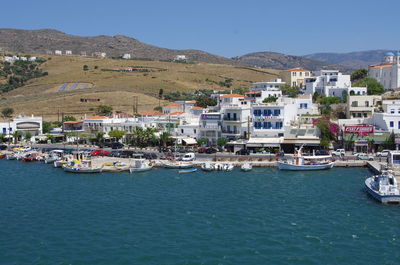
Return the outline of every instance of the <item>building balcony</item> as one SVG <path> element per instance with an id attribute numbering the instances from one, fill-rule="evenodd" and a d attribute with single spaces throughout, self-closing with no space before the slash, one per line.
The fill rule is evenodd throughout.
<path id="1" fill-rule="evenodd" d="M 224 130 L 223 128 L 222 133 L 223 134 L 236 135 L 240 135 L 240 131 L 230 130 Z"/>
<path id="2" fill-rule="evenodd" d="M 270 120 L 283 119 L 283 116 L 282 115 L 278 115 L 274 116 L 274 115 L 265 116 L 263 115 L 259 116 L 255 116 L 253 115 L 254 120 Z"/>
<path id="3" fill-rule="evenodd" d="M 207 125 L 205 126 L 200 126 L 200 129 L 203 130 L 221 130 L 221 126 L 219 125 Z"/>

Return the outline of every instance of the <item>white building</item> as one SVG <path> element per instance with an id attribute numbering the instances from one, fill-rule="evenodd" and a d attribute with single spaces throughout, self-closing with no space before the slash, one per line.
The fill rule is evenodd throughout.
<path id="1" fill-rule="evenodd" d="M 62 51 L 60 50 L 55 50 L 54 54 L 57 55 L 62 55 Z"/>
<path id="2" fill-rule="evenodd" d="M 383 113 L 377 112 L 373 113 L 371 119 L 370 117 L 367 121 L 368 124 L 373 125 L 378 129 L 382 130 L 396 133 L 400 133 L 400 100 L 383 100 L 382 105 Z"/>
<path id="3" fill-rule="evenodd" d="M 281 98 L 285 105 L 294 105 L 295 107 L 295 114 L 296 116 L 305 115 L 318 115 L 319 113 L 318 105 L 312 102 L 312 95 L 308 95 L 304 94 L 306 95 L 299 95 L 295 98 L 285 97 Z M 297 118 L 294 120 L 290 120 L 294 122 Z"/>
<path id="4" fill-rule="evenodd" d="M 383 85 L 386 90 L 391 89 L 396 90 L 394 89 L 400 88 L 400 51 L 395 53 L 391 52 L 386 53 L 384 58 L 384 62 L 377 65 L 373 65 L 369 67 L 369 71 L 368 73 L 369 77 L 372 77 L 378 80 L 379 83 Z"/>
<path id="5" fill-rule="evenodd" d="M 72 55 L 72 51 L 70 50 L 66 50 L 65 53 L 65 55 Z"/>
<path id="6" fill-rule="evenodd" d="M 201 138 L 206 138 L 208 139 L 210 144 L 216 144 L 217 140 L 222 137 L 222 114 L 220 113 L 215 112 L 213 113 L 206 113 L 201 115 L 200 117 L 199 124 L 199 128 L 198 139 Z"/>
<path id="7" fill-rule="evenodd" d="M 220 97 L 220 112 L 223 114 L 222 119 L 222 137 L 230 139 L 247 138 L 249 131 L 250 124 L 250 119 L 251 101 L 245 100 L 245 96 L 236 94 L 229 94 Z"/>
<path id="8" fill-rule="evenodd" d="M 121 57 L 124 59 L 131 59 L 131 54 L 125 54 Z"/>
<path id="9" fill-rule="evenodd" d="M 0 133 L 4 134 L 5 135 L 12 135 L 15 131 L 19 131 L 23 134 L 29 133 L 34 136 L 42 134 L 42 128 L 43 130 L 42 124 L 43 122 L 42 117 L 28 116 L 27 117 L 23 116 L 19 116 L 8 122 L 9 121 L 4 121 L 0 123 Z"/>
<path id="10" fill-rule="evenodd" d="M 177 55 L 174 57 L 174 61 L 187 61 L 188 60 L 186 56 L 187 55 Z"/>
<path id="11" fill-rule="evenodd" d="M 348 94 L 351 86 L 350 75 L 344 75 L 336 70 L 322 70 L 313 72 L 313 77 L 305 78 L 305 94 L 309 94 L 313 96 L 316 91 L 319 95 L 341 97 L 345 94 Z"/>
<path id="12" fill-rule="evenodd" d="M 252 102 L 253 103 L 262 103 L 262 102 L 265 98 L 272 97 L 278 98 L 282 97 L 282 93 L 281 88 L 285 83 L 280 79 L 274 79 L 268 82 L 261 82 L 253 83 L 253 85 L 249 92 L 245 93 L 245 99 Z"/>
<path id="13" fill-rule="evenodd" d="M 382 98 L 381 96 L 373 95 L 355 95 L 353 96 L 349 96 L 347 103 L 347 117 L 348 119 L 355 118 L 367 118 L 371 117 L 375 110 L 381 102 Z"/>

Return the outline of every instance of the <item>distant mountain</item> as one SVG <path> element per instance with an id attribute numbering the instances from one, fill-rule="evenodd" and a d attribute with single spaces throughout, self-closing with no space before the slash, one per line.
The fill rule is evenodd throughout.
<path id="1" fill-rule="evenodd" d="M 173 59 L 177 55 L 186 55 L 189 60 L 211 63 L 222 64 L 237 64 L 237 62 L 224 57 L 211 54 L 203 51 L 195 50 L 175 50 L 158 47 L 143 43 L 135 39 L 121 35 L 113 36 L 106 36 L 84 37 L 71 35 L 52 29 L 30 30 L 8 29 L 4 28 L 0 30 L 0 47 L 4 50 L 25 53 L 45 53 L 48 51 L 62 50 L 63 54 L 67 50 L 71 50 L 73 54 L 79 54 L 83 51 L 90 55 L 95 52 L 106 52 L 108 57 L 115 56 L 120 56 L 126 53 L 130 53 L 133 58 L 145 58 L 159 60 Z"/>
<path id="2" fill-rule="evenodd" d="M 294 56 L 273 52 L 256 52 L 254 53 L 250 53 L 245 55 L 232 58 L 232 59 L 237 61 L 243 63 L 263 68 L 269 68 L 282 70 L 291 68 L 300 67 L 310 70 L 330 69 L 339 70 L 345 73 L 348 73 L 352 71 L 352 68 L 320 61 L 299 56 Z"/>
<path id="3" fill-rule="evenodd" d="M 329 63 L 334 64 L 338 64 L 352 68 L 368 68 L 369 65 L 374 64 L 381 62 L 383 58 L 385 53 L 392 50 L 370 50 L 368 51 L 361 51 L 346 53 L 318 53 L 306 55 L 304 57 L 315 60 L 323 61 Z"/>

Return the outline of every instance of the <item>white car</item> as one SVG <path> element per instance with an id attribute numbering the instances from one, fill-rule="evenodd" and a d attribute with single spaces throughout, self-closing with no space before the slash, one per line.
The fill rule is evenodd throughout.
<path id="1" fill-rule="evenodd" d="M 193 153 L 187 153 L 182 157 L 182 161 L 193 161 L 195 158 L 195 154 Z"/>
<path id="2" fill-rule="evenodd" d="M 338 149 L 334 151 L 333 150 L 331 154 L 333 155 L 331 156 L 344 156 L 345 154 L 345 150 L 343 149 Z"/>
<path id="3" fill-rule="evenodd" d="M 376 156 L 381 157 L 387 157 L 389 154 L 391 150 L 382 150 L 381 152 L 377 152 L 376 155 Z"/>
<path id="4" fill-rule="evenodd" d="M 362 160 L 364 160 L 373 161 L 374 159 L 375 158 L 371 155 L 363 153 L 358 153 L 355 155 L 357 159 Z"/>

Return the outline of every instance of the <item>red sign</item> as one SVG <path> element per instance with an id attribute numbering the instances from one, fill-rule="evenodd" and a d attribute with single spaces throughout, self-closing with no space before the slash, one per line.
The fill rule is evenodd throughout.
<path id="1" fill-rule="evenodd" d="M 374 131 L 374 126 L 345 126 L 344 131 L 346 133 L 353 133 L 364 134 L 373 133 Z"/>

